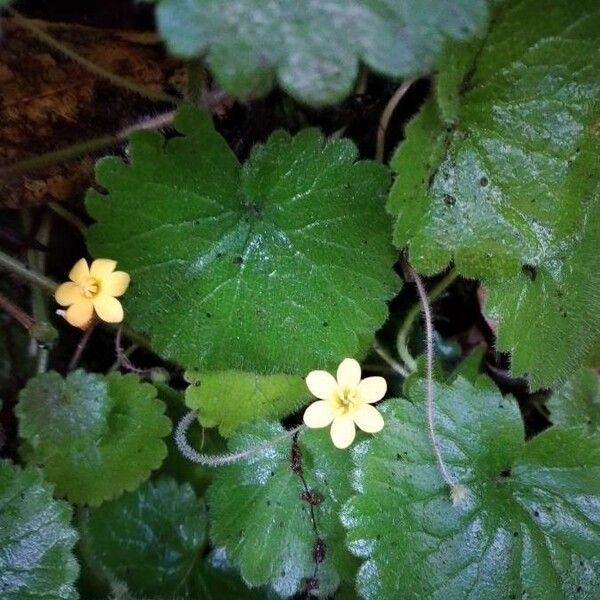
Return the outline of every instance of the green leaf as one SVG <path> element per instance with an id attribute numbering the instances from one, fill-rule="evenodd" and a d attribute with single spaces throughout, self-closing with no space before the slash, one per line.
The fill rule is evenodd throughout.
<path id="1" fill-rule="evenodd" d="M 344 546 L 344 533 L 338 518 L 340 506 L 351 494 L 349 478 L 350 464 L 349 454 L 334 448 L 326 430 L 306 430 L 299 434 L 297 447 L 291 437 L 280 439 L 276 444 L 244 461 L 225 467 L 218 472 L 207 494 L 209 509 L 211 538 L 216 545 L 225 547 L 229 558 L 240 568 L 242 578 L 251 586 L 260 586 L 269 583 L 280 596 L 288 597 L 308 590 L 310 578 L 318 581 L 317 595 L 324 597 L 331 595 L 339 585 L 340 579 L 351 580 L 356 565 Z M 230 446 L 233 451 L 241 451 L 281 436 L 283 431 L 280 425 L 260 421 L 243 427 L 230 438 Z M 324 561 L 317 565 L 314 556 L 318 539 L 323 545 Z M 307 489 L 316 495 L 316 504 L 312 505 L 303 496 Z"/>
<path id="2" fill-rule="evenodd" d="M 391 400 L 382 408 L 387 426 L 365 446 L 356 448 L 358 493 L 344 508 L 343 521 L 348 528 L 350 549 L 365 559 L 358 575 L 358 590 L 363 598 L 384 600 L 408 597 L 452 600 L 466 598 L 528 598 L 533 599 L 596 598 L 600 589 L 598 546 L 600 531 L 600 440 L 579 428 L 565 429 L 551 428 L 525 444 L 521 419 L 516 402 L 489 387 L 473 386 L 460 377 L 451 386 L 435 383 L 437 433 L 442 454 L 453 476 L 467 489 L 466 498 L 456 506 L 450 501 L 449 490 L 441 477 L 429 439 L 422 390 L 412 401 Z"/>
<path id="3" fill-rule="evenodd" d="M 194 573 L 194 597 L 204 600 L 263 600 L 269 597 L 261 589 L 250 589 L 240 580 L 239 576 L 227 558 L 224 550 L 220 548 L 211 552 Z"/>
<path id="4" fill-rule="evenodd" d="M 450 3 L 439 0 L 434 0 L 424 9 L 412 0 L 397 0 L 393 2 L 330 0 L 301 4 L 295 0 L 276 0 L 270 3 L 259 0 L 229 0 L 225 10 L 220 0 L 162 0 L 157 9 L 158 28 L 173 53 L 186 57 L 204 55 L 220 86 L 234 95 L 250 96 L 264 93 L 270 89 L 275 78 L 288 93 L 302 101 L 315 105 L 335 103 L 351 92 L 361 61 L 380 74 L 396 78 L 430 72 L 444 40 L 466 38 L 478 30 L 487 21 L 487 0 L 475 0 Z"/>
<path id="5" fill-rule="evenodd" d="M 203 374 L 189 371 L 184 375 L 190 384 L 185 393 L 185 401 L 187 406 L 197 411 L 200 424 L 204 427 L 214 427 L 218 425 L 220 434 L 227 437 L 243 423 L 262 417 L 282 418 L 297 410 L 311 398 L 302 377 L 283 375 L 262 376 L 252 373 L 230 371 Z"/>
<path id="6" fill-rule="evenodd" d="M 68 600 L 77 598 L 74 584 L 79 570 L 72 551 L 77 538 L 75 530 L 70 526 L 71 510 L 67 503 L 52 499 L 52 487 L 44 481 L 36 469 L 22 469 L 7 462 L 0 462 L 0 597 L 4 600 L 30 600 L 42 598 L 46 600 Z"/>
<path id="7" fill-rule="evenodd" d="M 367 349 L 377 328 L 386 320 L 387 304 L 399 285 L 391 269 L 395 259 L 383 204 L 389 181 L 387 169 L 371 161 L 356 162 L 357 150 L 349 140 L 324 141 L 316 130 L 305 130 L 293 137 L 279 130 L 264 145 L 255 147 L 248 162 L 242 168 L 204 113 L 184 108 L 175 122 L 178 130 L 187 135 L 166 142 L 160 135 L 146 132 L 132 136 L 130 166 L 113 157 L 98 162 L 97 181 L 109 191 L 107 196 L 91 192 L 87 208 L 98 223 L 90 229 L 88 240 L 92 255 L 117 257 L 120 267 L 131 273 L 132 285 L 124 300 L 131 325 L 150 334 L 154 348 L 164 356 L 192 369 L 305 373 L 314 368 L 331 366 L 347 356 L 360 357 Z"/>
<path id="8" fill-rule="evenodd" d="M 112 373 L 106 376 L 86 373 L 80 370 L 63 377 L 53 371 L 32 378 L 21 392 L 16 411 L 19 421 L 19 434 L 29 444 L 28 460 L 42 467 L 48 480 L 56 484 L 57 492 L 77 504 L 99 505 L 102 501 L 118 496 L 125 490 L 133 490 L 150 475 L 151 470 L 158 468 L 166 455 L 166 446 L 162 440 L 171 430 L 171 423 L 164 415 L 164 404 L 156 399 L 156 390 L 152 385 L 140 382 L 137 376 Z"/>
<path id="9" fill-rule="evenodd" d="M 438 83 L 438 107 L 432 99 L 407 130 L 407 141 L 399 149 L 392 163 L 399 176 L 389 198 L 389 208 L 397 217 L 395 241 L 399 247 L 407 246 L 412 264 L 422 273 L 440 272 L 451 259 L 464 276 L 485 278 L 490 314 L 499 319 L 498 348 L 512 353 L 512 369 L 515 375 L 530 374 L 532 387 L 550 386 L 562 380 L 583 362 L 600 334 L 600 267 L 596 251 L 600 241 L 600 182 L 597 166 L 600 138 L 596 131 L 600 92 L 600 47 L 595 36 L 600 24 L 600 13 L 596 0 L 556 0 L 549 11 L 545 0 L 513 0 L 497 5 L 489 33 L 480 43 L 449 44 Z M 523 327 L 523 323 L 536 323 L 536 327 Z"/>
<path id="10" fill-rule="evenodd" d="M 91 568 L 107 580 L 124 582 L 134 595 L 156 598 L 186 598 L 190 579 L 201 561 L 201 553 L 206 537 L 206 515 L 203 501 L 197 498 L 189 484 L 178 485 L 173 479 L 160 479 L 155 482 L 149 480 L 132 493 L 128 493 L 91 511 L 81 524 L 82 539 L 84 556 Z"/>
<path id="11" fill-rule="evenodd" d="M 547 407 L 550 412 L 550 419 L 554 424 L 562 426 L 586 426 L 590 432 L 600 432 L 600 378 L 595 370 L 582 368 L 573 374 L 567 381 L 554 391 L 547 403 Z"/>

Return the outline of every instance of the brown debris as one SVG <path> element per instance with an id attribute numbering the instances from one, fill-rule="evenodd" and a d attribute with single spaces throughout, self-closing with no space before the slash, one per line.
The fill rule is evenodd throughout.
<path id="1" fill-rule="evenodd" d="M 10 18 L 0 20 L 0 168 L 81 142 L 115 133 L 144 119 L 154 117 L 173 108 L 169 103 L 152 101 L 133 92 L 120 88 L 90 72 L 83 66 L 49 47 Z M 163 48 L 154 34 L 98 29 L 72 24 L 48 23 L 36 21 L 36 25 L 85 58 L 105 69 L 154 91 L 179 96 L 187 86 L 187 74 L 182 61 L 166 56 Z M 63 202 L 80 198 L 91 183 L 94 157 L 89 156 L 0 183 L 0 208 L 17 208 L 44 204 L 50 201 Z"/>

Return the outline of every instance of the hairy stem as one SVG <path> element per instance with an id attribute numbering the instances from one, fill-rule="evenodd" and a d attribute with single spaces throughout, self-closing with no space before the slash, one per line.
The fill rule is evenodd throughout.
<path id="1" fill-rule="evenodd" d="M 410 372 L 405 369 L 399 362 L 395 360 L 389 352 L 383 346 L 379 340 L 375 337 L 373 344 L 373 348 L 378 355 L 390 366 L 392 370 L 400 375 L 405 378 L 409 376 Z"/>
<path id="2" fill-rule="evenodd" d="M 67 371 L 72 372 L 78 365 L 81 358 L 82 354 L 86 347 L 96 326 L 96 322 L 92 322 L 84 332 L 69 363 Z"/>
<path id="3" fill-rule="evenodd" d="M 61 204 L 56 202 L 50 201 L 47 205 L 50 209 L 63 219 L 75 227 L 79 231 L 81 235 L 85 238 L 87 233 L 87 228 L 85 224 L 78 216 L 74 214 L 66 208 Z"/>
<path id="4" fill-rule="evenodd" d="M 189 428 L 195 420 L 197 416 L 196 411 L 190 411 L 179 421 L 175 433 L 175 441 L 178 448 L 184 457 L 193 462 L 203 465 L 213 467 L 217 467 L 235 463 L 256 455 L 291 437 L 305 426 L 300 425 L 266 442 L 257 445 L 237 453 L 228 453 L 217 455 L 211 455 L 200 453 L 190 446 L 186 436 Z"/>
<path id="5" fill-rule="evenodd" d="M 387 130 L 390 121 L 397 106 L 408 90 L 412 85 L 415 80 L 410 79 L 403 81 L 385 107 L 382 113 L 379 124 L 377 134 L 376 153 L 375 158 L 382 163 L 385 155 L 385 142 Z"/>
<path id="6" fill-rule="evenodd" d="M 415 282 L 420 300 L 425 324 L 426 342 L 426 405 L 428 432 L 429 436 L 440 472 L 446 484 L 453 490 L 457 485 L 455 478 L 451 475 L 444 461 L 435 428 L 434 401 L 433 376 L 433 361 L 434 357 L 433 346 L 433 325 L 431 309 L 426 290 L 422 281 L 418 274 L 409 266 L 412 276 Z"/>
<path id="7" fill-rule="evenodd" d="M 403 361 L 410 372 L 416 371 L 417 365 L 415 360 L 410 353 L 408 349 L 408 338 L 416 318 L 421 311 L 421 301 L 410 308 L 398 333 L 396 345 L 398 354 Z M 435 301 L 455 280 L 458 276 L 457 270 L 453 267 L 430 291 L 428 295 L 429 302 Z"/>
<path id="8" fill-rule="evenodd" d="M 182 100 L 163 92 L 158 92 L 141 85 L 122 77 L 103 68 L 82 56 L 61 42 L 57 40 L 36 23 L 23 17 L 20 13 L 10 7 L 6 7 L 6 9 L 18 25 L 29 31 L 45 44 L 72 60 L 78 63 L 91 72 L 117 86 L 156 102 L 166 102 L 177 105 Z"/>

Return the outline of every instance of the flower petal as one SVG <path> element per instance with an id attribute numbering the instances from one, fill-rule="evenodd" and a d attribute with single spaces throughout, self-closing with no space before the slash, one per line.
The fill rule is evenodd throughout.
<path id="1" fill-rule="evenodd" d="M 310 428 L 319 428 L 328 426 L 333 420 L 335 416 L 335 411 L 331 402 L 323 400 L 313 402 L 305 411 L 303 417 L 304 423 Z"/>
<path id="2" fill-rule="evenodd" d="M 349 358 L 345 358 L 340 364 L 337 370 L 337 381 L 340 388 L 356 389 L 359 384 L 361 376 L 361 368 L 359 363 L 355 359 Z"/>
<path id="3" fill-rule="evenodd" d="M 90 276 L 100 281 L 101 281 L 110 275 L 115 270 L 117 263 L 116 261 L 109 259 L 97 259 L 92 262 L 90 269 Z"/>
<path id="4" fill-rule="evenodd" d="M 368 433 L 375 433 L 381 430 L 384 425 L 384 421 L 380 412 L 374 407 L 368 404 L 365 404 L 358 410 L 352 416 L 357 426 L 362 430 Z"/>
<path id="5" fill-rule="evenodd" d="M 120 323 L 123 319 L 124 315 L 122 305 L 117 299 L 110 296 L 103 295 L 95 298 L 93 302 L 93 305 L 99 318 L 108 323 Z"/>
<path id="6" fill-rule="evenodd" d="M 75 327 L 84 328 L 89 324 L 92 319 L 93 313 L 93 304 L 91 300 L 84 298 L 73 304 L 66 311 L 64 316 L 67 321 L 68 322 Z"/>
<path id="7" fill-rule="evenodd" d="M 330 434 L 333 442 L 336 447 L 340 449 L 344 449 L 351 445 L 355 437 L 355 426 L 352 417 L 345 415 L 343 416 L 339 416 L 334 419 L 331 427 Z"/>
<path id="8" fill-rule="evenodd" d="M 82 283 L 88 279 L 90 275 L 88 264 L 85 258 L 81 258 L 72 268 L 69 274 L 69 279 L 76 283 Z"/>
<path id="9" fill-rule="evenodd" d="M 83 290 L 75 283 L 70 281 L 60 285 L 55 292 L 55 296 L 56 302 L 62 306 L 69 306 L 83 299 Z"/>
<path id="10" fill-rule="evenodd" d="M 379 401 L 384 397 L 387 390 L 387 382 L 383 377 L 377 376 L 367 377 L 361 381 L 358 387 L 358 391 L 364 402 L 369 403 L 373 403 Z"/>
<path id="11" fill-rule="evenodd" d="M 111 273 L 102 280 L 101 291 L 104 294 L 115 297 L 123 295 L 129 286 L 130 280 L 130 275 L 123 271 L 116 271 Z"/>
<path id="12" fill-rule="evenodd" d="M 325 371 L 316 370 L 309 373 L 305 380 L 309 391 L 316 397 L 322 400 L 329 400 L 333 394 L 337 392 L 338 387 L 335 378 L 329 373 Z"/>

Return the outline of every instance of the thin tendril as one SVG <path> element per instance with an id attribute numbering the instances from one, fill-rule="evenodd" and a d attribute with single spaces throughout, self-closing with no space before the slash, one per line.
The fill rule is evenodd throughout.
<path id="1" fill-rule="evenodd" d="M 197 414 L 195 411 L 190 411 L 179 421 L 175 433 L 175 441 L 178 448 L 184 457 L 191 461 L 202 465 L 214 467 L 223 466 L 235 463 L 258 454 L 289 438 L 302 429 L 304 426 L 300 425 L 288 431 L 265 442 L 236 453 L 228 453 L 217 455 L 211 455 L 200 453 L 189 445 L 187 438 L 187 431 L 196 418 Z"/>
<path id="2" fill-rule="evenodd" d="M 426 339 L 426 402 L 428 431 L 430 440 L 440 472 L 446 484 L 450 487 L 452 499 L 455 504 L 459 503 L 463 500 L 466 490 L 463 486 L 459 485 L 456 479 L 450 473 L 444 461 L 435 429 L 434 398 L 433 379 L 433 326 L 431 309 L 423 282 L 417 273 L 409 265 L 409 269 L 416 285 L 422 308 L 423 315 L 425 323 Z"/>

